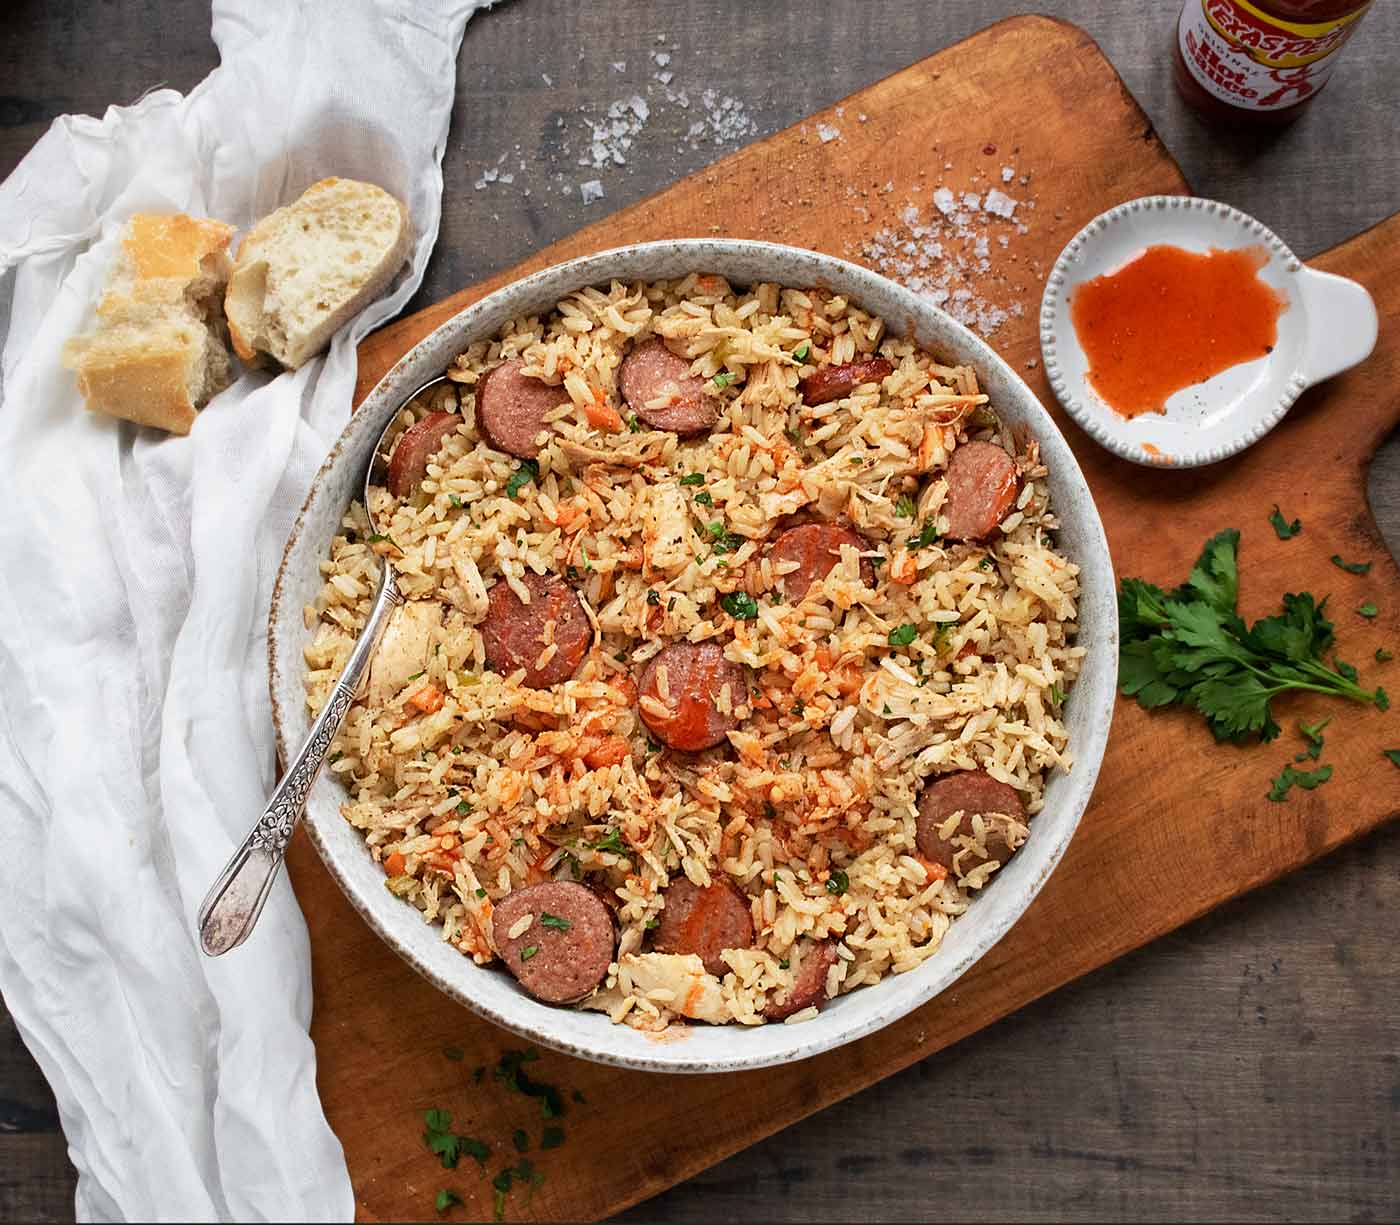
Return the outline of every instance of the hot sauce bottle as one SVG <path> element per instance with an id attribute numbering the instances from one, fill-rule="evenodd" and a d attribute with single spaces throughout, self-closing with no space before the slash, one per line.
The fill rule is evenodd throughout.
<path id="1" fill-rule="evenodd" d="M 1356 29 L 1371 0 L 1186 0 L 1179 18 L 1174 49 L 1175 80 L 1185 100 L 1207 117 L 1233 123 L 1283 125 L 1295 119 L 1327 82 L 1342 46 Z"/>

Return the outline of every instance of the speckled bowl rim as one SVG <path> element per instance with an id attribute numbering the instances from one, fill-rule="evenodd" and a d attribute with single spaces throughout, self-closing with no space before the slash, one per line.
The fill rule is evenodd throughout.
<path id="1" fill-rule="evenodd" d="M 1060 253 L 1047 279 L 1040 312 L 1040 341 L 1044 368 L 1051 387 L 1068 413 L 1096 442 L 1121 457 L 1149 467 L 1196 467 L 1218 462 L 1247 449 L 1279 424 L 1309 384 L 1301 369 L 1303 354 L 1294 354 L 1294 366 L 1281 393 L 1261 411 L 1256 411 L 1249 427 L 1225 445 L 1193 450 L 1174 441 L 1168 454 L 1154 454 L 1105 426 L 1101 415 L 1092 411 L 1070 386 L 1060 359 L 1061 344 L 1079 346 L 1073 335 L 1062 342 L 1056 330 L 1056 311 L 1072 272 L 1102 235 L 1129 217 L 1154 210 L 1191 211 L 1217 215 L 1242 227 L 1244 234 L 1267 248 L 1271 259 L 1278 259 L 1291 276 L 1306 266 L 1276 234 L 1256 218 L 1231 205 L 1203 197 L 1155 195 L 1137 198 L 1104 211 L 1084 226 Z M 1305 309 L 1301 300 L 1289 309 Z"/>
<path id="2" fill-rule="evenodd" d="M 381 939 L 444 994 L 491 1022 L 552 1049 L 605 1064 L 671 1073 L 729 1072 L 775 1065 L 810 1057 L 866 1036 L 905 1016 L 946 989 L 998 942 L 1030 905 L 1065 852 L 1092 793 L 1108 737 L 1116 693 L 1118 631 L 1114 576 L 1103 527 L 1082 472 L 1063 436 L 1029 387 L 988 345 L 921 297 L 864 267 L 808 250 L 746 240 L 685 239 L 625 246 L 570 260 L 500 288 L 449 319 L 407 352 L 364 399 L 321 466 L 292 530 L 276 578 L 269 617 L 269 675 L 278 752 L 287 761 L 307 721 L 302 703 L 283 709 L 278 688 L 299 684 L 305 631 L 299 606 L 288 609 L 293 555 L 305 550 L 310 560 L 326 556 L 330 536 L 313 545 L 300 541 L 310 517 L 328 512 L 322 492 L 359 448 L 367 455 L 384 422 L 408 393 L 439 372 L 470 338 L 491 334 L 507 316 L 540 311 L 574 289 L 612 280 L 674 278 L 694 269 L 717 272 L 739 285 L 764 281 L 834 289 L 871 310 L 878 304 L 892 334 L 910 335 L 946 359 L 973 364 L 999 412 L 1039 440 L 1063 536 L 1077 536 L 1072 558 L 1082 567 L 1078 643 L 1087 648 L 1080 675 L 1065 707 L 1075 765 L 1053 776 L 1046 790 L 1056 804 L 1039 815 L 1032 838 L 951 930 L 940 950 L 915 969 L 832 1000 L 815 1019 L 793 1025 L 688 1027 L 668 1041 L 610 1022 L 605 1014 L 545 1006 L 516 988 L 494 1007 L 471 994 L 479 975 L 509 976 L 454 953 L 444 973 L 405 943 L 426 926 L 418 912 L 382 888 L 359 887 L 330 842 L 334 825 L 348 829 L 337 809 L 345 791 L 325 774 L 315 784 L 304 825 L 314 847 L 349 901 Z M 357 495 L 360 475 L 341 479 Z M 318 812 L 318 792 L 331 806 L 328 813 Z M 354 830 L 361 865 L 369 858 Z M 279 648 L 279 625 L 291 640 Z M 294 671 L 281 677 L 283 657 Z M 582 1038 L 560 1030 L 586 1030 Z"/>

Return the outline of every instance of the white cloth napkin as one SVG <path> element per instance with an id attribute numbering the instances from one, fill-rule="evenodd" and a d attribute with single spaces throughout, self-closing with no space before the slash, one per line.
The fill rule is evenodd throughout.
<path id="1" fill-rule="evenodd" d="M 354 1206 L 341 1148 L 325 1120 L 316 1090 L 307 933 L 290 887 L 281 880 L 248 944 L 219 960 L 203 958 L 194 939 L 194 914 L 208 886 L 262 807 L 274 779 L 264 626 L 276 562 L 313 474 L 349 413 L 357 340 L 400 310 L 419 283 L 440 222 L 441 173 L 464 23 L 486 0 L 215 0 L 212 25 L 222 64 L 186 97 L 163 89 L 101 118 L 60 118 L 0 190 L 0 660 L 0 991 L 55 1091 L 78 1177 L 79 1220 L 350 1219 Z M 416 234 L 411 269 L 337 336 L 328 355 L 289 375 L 245 374 L 201 413 L 189 438 L 173 438 L 86 413 L 58 356 L 64 339 L 88 327 L 125 218 L 137 211 L 183 211 L 246 226 L 327 174 L 373 180 L 409 203 Z"/>

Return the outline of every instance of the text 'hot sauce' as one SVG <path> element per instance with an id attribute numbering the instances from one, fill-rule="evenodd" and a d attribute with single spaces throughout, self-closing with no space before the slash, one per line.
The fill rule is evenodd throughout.
<path id="1" fill-rule="evenodd" d="M 1072 322 L 1088 363 L 1088 377 L 1099 397 L 1125 418 L 1166 411 L 1166 400 L 1174 393 L 1243 362 L 1270 354 L 1277 340 L 1277 322 L 1287 300 L 1257 275 L 1268 259 L 1263 247 L 1193 253 L 1170 245 L 1156 245 L 1116 271 L 1089 280 L 1076 288 L 1070 300 Z"/>

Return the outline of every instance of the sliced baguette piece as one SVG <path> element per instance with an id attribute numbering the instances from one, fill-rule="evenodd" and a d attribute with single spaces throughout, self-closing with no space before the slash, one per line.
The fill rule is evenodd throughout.
<path id="1" fill-rule="evenodd" d="M 79 391 L 92 411 L 181 434 L 188 434 L 198 409 L 230 382 L 230 364 L 218 308 L 231 265 L 226 251 L 234 231 L 223 223 L 180 215 L 166 216 L 139 214 L 132 217 L 97 311 L 98 325 L 93 332 L 71 339 L 64 348 L 63 364 L 76 372 Z"/>
<path id="2" fill-rule="evenodd" d="M 261 352 L 284 367 L 295 369 L 323 349 L 337 330 L 384 289 L 407 257 L 412 236 L 406 206 L 374 184 L 330 177 L 313 185 L 297 200 L 265 217 L 242 240 L 223 303 L 234 348 L 241 360 L 252 363 Z"/>

